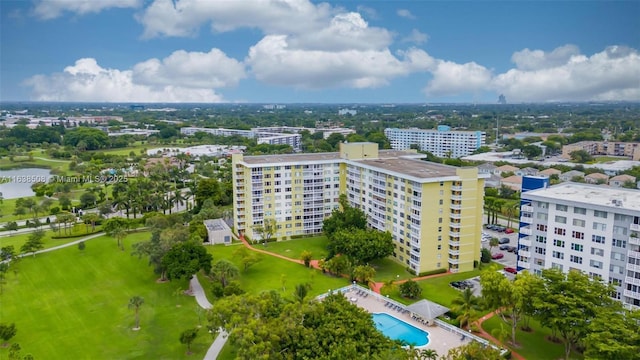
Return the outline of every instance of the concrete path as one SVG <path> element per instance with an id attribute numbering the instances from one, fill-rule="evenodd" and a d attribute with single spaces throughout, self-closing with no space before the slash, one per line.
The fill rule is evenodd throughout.
<path id="1" fill-rule="evenodd" d="M 196 275 L 194 275 L 190 281 L 191 290 L 197 301 L 198 305 L 204 309 L 211 309 L 213 306 L 208 300 L 205 293 L 203 288 L 200 283 Z M 215 360 L 218 356 L 228 339 L 228 335 L 225 331 L 221 330 L 216 338 L 210 347 L 205 355 L 204 360 Z"/>

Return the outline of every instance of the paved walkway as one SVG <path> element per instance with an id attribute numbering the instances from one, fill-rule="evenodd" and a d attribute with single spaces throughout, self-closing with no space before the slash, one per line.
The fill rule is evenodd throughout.
<path id="1" fill-rule="evenodd" d="M 476 323 L 477 323 L 479 331 L 478 335 L 499 345 L 504 348 L 510 348 L 504 344 L 490 334 L 485 331 L 482 327 L 482 323 L 496 315 L 495 310 L 479 319 Z M 511 353 L 511 358 L 519 360 L 527 360 L 523 356 L 516 352 L 510 349 Z"/>
<path id="2" fill-rule="evenodd" d="M 200 283 L 196 275 L 194 275 L 190 281 L 191 290 L 196 299 L 198 305 L 204 309 L 211 309 L 213 306 L 208 300 L 205 293 L 203 288 Z M 204 360 L 215 360 L 218 356 L 228 339 L 227 333 L 221 330 L 216 338 L 210 347 L 205 355 Z"/>

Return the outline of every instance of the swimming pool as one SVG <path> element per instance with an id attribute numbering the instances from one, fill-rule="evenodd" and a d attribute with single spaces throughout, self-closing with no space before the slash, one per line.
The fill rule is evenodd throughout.
<path id="1" fill-rule="evenodd" d="M 400 340 L 410 345 L 419 346 L 423 346 L 429 344 L 429 333 L 403 321 L 386 313 L 373 313 L 372 317 L 377 328 L 380 331 L 386 336 L 394 340 Z"/>

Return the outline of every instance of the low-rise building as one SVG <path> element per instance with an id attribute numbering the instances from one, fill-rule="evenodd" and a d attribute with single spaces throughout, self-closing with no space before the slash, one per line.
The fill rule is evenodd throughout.
<path id="1" fill-rule="evenodd" d="M 208 238 L 204 243 L 212 245 L 215 244 L 223 244 L 228 245 L 232 243 L 232 232 L 230 228 L 226 222 L 222 219 L 208 219 L 203 222 L 207 230 Z"/>
<path id="2" fill-rule="evenodd" d="M 630 175 L 624 174 L 620 174 L 622 175 L 615 176 L 610 179 L 609 180 L 609 185 L 615 187 L 622 187 L 625 183 L 629 182 L 630 183 L 635 183 L 636 181 L 636 177 Z"/>
<path id="3" fill-rule="evenodd" d="M 606 184 L 609 178 L 609 176 L 605 174 L 601 173 L 590 173 L 592 174 L 585 175 L 584 178 L 586 183 L 591 184 Z"/>
<path id="4" fill-rule="evenodd" d="M 625 156 L 635 161 L 640 161 L 640 143 L 636 142 L 622 142 L 600 141 L 582 141 L 572 144 L 564 145 L 562 149 L 562 156 L 567 159 L 571 158 L 571 153 L 575 151 L 582 150 L 586 151 L 589 155 Z"/>
<path id="5" fill-rule="evenodd" d="M 585 174 L 586 173 L 576 170 L 570 170 L 559 175 L 559 180 L 564 182 L 571 181 L 575 178 L 584 178 Z"/>

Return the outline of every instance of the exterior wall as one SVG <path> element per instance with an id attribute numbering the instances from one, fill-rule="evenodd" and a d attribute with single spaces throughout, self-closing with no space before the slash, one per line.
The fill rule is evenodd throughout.
<path id="1" fill-rule="evenodd" d="M 385 134 L 389 140 L 393 149 L 402 150 L 410 149 L 411 145 L 417 144 L 421 150 L 430 152 L 439 157 L 450 157 L 457 158 L 470 155 L 477 149 L 485 144 L 486 140 L 486 133 L 478 131 L 450 131 L 449 126 L 439 126 L 437 130 L 408 129 L 388 128 L 384 130 Z"/>
<path id="2" fill-rule="evenodd" d="M 609 206 L 593 205 L 586 199 L 582 201 L 575 201 L 534 193 L 523 192 L 522 197 L 518 259 L 518 269 L 526 269 L 539 274 L 543 269 L 555 267 L 565 272 L 576 270 L 584 272 L 592 277 L 613 284 L 615 289 L 613 297 L 621 301 L 626 307 L 640 307 L 640 242 L 637 238 L 640 234 L 640 211 L 613 204 Z"/>
<path id="3" fill-rule="evenodd" d="M 562 156 L 565 158 L 570 158 L 570 153 L 577 150 L 584 150 L 591 155 L 599 155 L 622 156 L 630 157 L 633 160 L 640 160 L 640 144 L 631 142 L 617 142 L 595 141 L 583 141 L 577 143 L 564 145 L 562 149 Z"/>
<path id="4" fill-rule="evenodd" d="M 350 160 L 353 159 L 373 159 L 378 158 L 378 145 L 375 143 L 340 143 L 340 150 L 339 148 L 341 158 Z"/>

